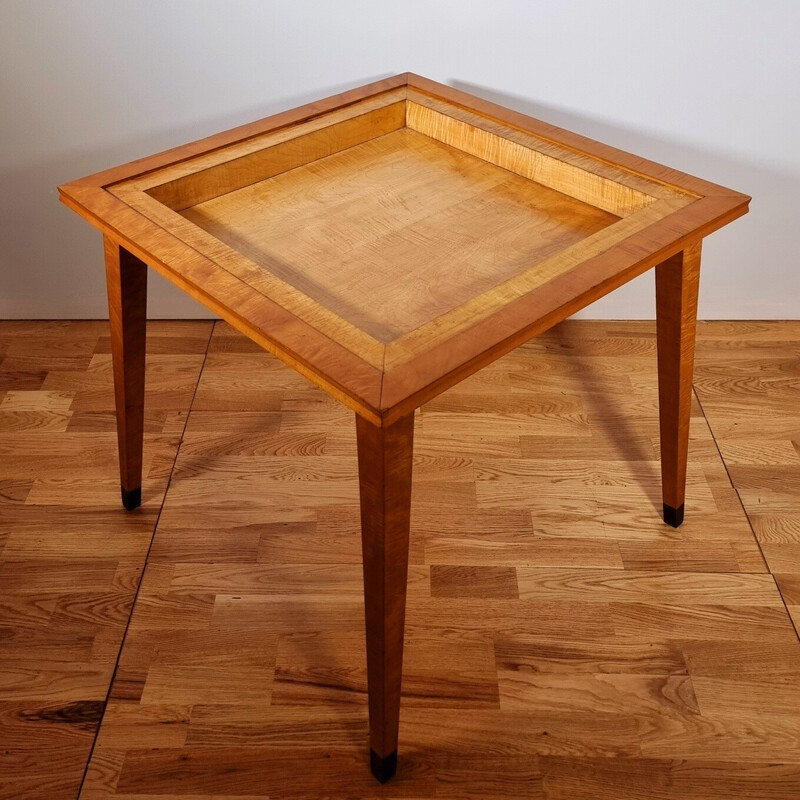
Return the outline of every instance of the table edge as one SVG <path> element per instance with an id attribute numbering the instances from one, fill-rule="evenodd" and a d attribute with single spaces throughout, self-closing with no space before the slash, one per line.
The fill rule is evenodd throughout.
<path id="1" fill-rule="evenodd" d="M 684 248 L 747 212 L 749 196 L 637 156 L 413 73 L 401 73 L 110 169 L 58 186 L 62 202 L 224 319 L 365 418 L 377 424 L 389 424 L 507 352 Z M 612 165 L 698 195 L 698 199 L 644 230 L 653 240 L 646 246 L 635 235 L 546 284 L 548 292 L 537 288 L 475 324 L 389 370 L 377 368 L 243 282 L 248 302 L 256 302 L 249 292 L 257 295 L 267 318 L 280 323 L 269 331 L 249 319 L 238 309 L 203 290 L 202 286 L 135 239 L 142 231 L 164 237 L 182 254 L 214 272 L 215 280 L 238 279 L 106 190 L 107 186 L 268 132 L 301 122 L 402 86 L 409 86 Z"/>

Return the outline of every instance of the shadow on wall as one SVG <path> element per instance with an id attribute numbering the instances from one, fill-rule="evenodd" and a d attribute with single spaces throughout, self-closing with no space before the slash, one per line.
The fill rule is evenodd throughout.
<path id="1" fill-rule="evenodd" d="M 102 248 L 99 233 L 58 202 L 57 185 L 100 170 L 175 146 L 384 77 L 389 73 L 359 79 L 173 128 L 158 130 L 102 148 L 66 150 L 56 158 L 32 163 L 0 176 L 0 318 L 59 317 L 94 318 L 106 317 Z M 800 302 L 800 286 L 795 269 L 798 251 L 796 213 L 800 203 L 800 175 L 781 172 L 758 163 L 758 154 L 745 161 L 623 127 L 453 78 L 452 86 L 536 117 L 752 195 L 751 214 L 706 241 L 700 312 L 703 318 L 796 318 Z M 587 309 L 582 315 L 627 318 L 653 318 L 652 275 L 644 275 Z M 149 315 L 153 318 L 210 316 L 209 312 L 154 274 L 151 283 Z M 39 124 L 58 125 L 60 121 L 33 116 Z"/>
<path id="2" fill-rule="evenodd" d="M 147 135 L 120 141 L 109 147 L 66 150 L 56 158 L 28 164 L 23 168 L 0 174 L 0 302 L 0 318 L 61 318 L 66 307 L 71 318 L 107 318 L 102 242 L 100 232 L 60 203 L 56 186 L 93 173 L 193 141 L 237 126 L 390 76 L 387 72 L 376 76 L 364 76 L 346 84 L 331 85 L 301 94 L 176 127 L 150 131 Z M 149 318 L 214 318 L 213 314 L 151 270 L 148 314 Z M 41 124 L 58 125 L 58 120 L 38 119 Z"/>
<path id="3" fill-rule="evenodd" d="M 588 137 L 751 195 L 750 214 L 704 240 L 704 272 L 701 287 L 700 315 L 704 318 L 755 318 L 770 318 L 797 318 L 800 307 L 800 281 L 797 277 L 798 237 L 797 210 L 800 206 L 800 174 L 780 171 L 758 162 L 762 154 L 756 153 L 747 161 L 691 145 L 654 136 L 647 132 L 618 126 L 608 122 L 469 82 L 451 79 L 450 84 L 456 88 Z M 616 315 L 625 318 L 654 318 L 653 277 L 647 273 L 615 292 L 616 298 L 627 297 L 631 300 L 630 312 Z M 608 316 L 598 313 L 603 299 L 577 315 L 584 317 Z M 643 295 L 646 299 L 646 308 L 641 307 Z"/>

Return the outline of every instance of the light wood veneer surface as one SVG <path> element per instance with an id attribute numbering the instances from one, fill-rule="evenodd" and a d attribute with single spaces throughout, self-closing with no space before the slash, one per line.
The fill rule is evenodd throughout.
<path id="1" fill-rule="evenodd" d="M 747 211 L 748 196 L 582 137 L 408 72 L 61 186 L 60 198 L 122 248 L 157 270 L 246 335 L 374 424 L 390 424 L 509 351 L 643 272 L 672 257 Z"/>
<path id="2" fill-rule="evenodd" d="M 383 343 L 397 339 L 618 220 L 613 215 L 409 129 L 402 129 L 180 211 L 186 218 Z"/>

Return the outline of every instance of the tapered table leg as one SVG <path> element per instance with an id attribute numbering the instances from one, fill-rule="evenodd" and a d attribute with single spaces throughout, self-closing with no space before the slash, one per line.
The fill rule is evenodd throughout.
<path id="1" fill-rule="evenodd" d="M 357 416 L 357 433 L 362 533 L 367 651 L 371 770 L 379 781 L 386 782 L 396 771 L 408 559 L 414 412 L 385 427 L 379 427 Z"/>
<path id="2" fill-rule="evenodd" d="M 656 267 L 657 344 L 662 484 L 664 521 L 673 527 L 678 527 L 684 519 L 684 508 L 695 341 L 701 246 L 699 241 Z"/>
<path id="3" fill-rule="evenodd" d="M 113 365 L 122 503 L 129 510 L 141 505 L 145 356 L 147 265 L 106 236 L 104 241 L 112 357 Z"/>

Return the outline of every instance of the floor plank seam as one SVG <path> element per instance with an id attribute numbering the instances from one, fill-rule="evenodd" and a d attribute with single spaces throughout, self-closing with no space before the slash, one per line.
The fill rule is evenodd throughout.
<path id="1" fill-rule="evenodd" d="M 710 421 L 703 407 L 702 402 L 696 389 L 693 384 L 692 390 L 711 434 L 712 440 L 717 451 L 729 481 L 738 499 L 759 551 L 769 574 L 777 589 L 785 610 L 797 637 L 800 639 L 800 633 L 779 585 L 775 578 L 756 533 L 746 506 L 733 480 L 722 452 L 719 446 Z"/>
<path id="2" fill-rule="evenodd" d="M 405 736 L 398 785 L 402 796 L 569 800 L 631 797 L 776 800 L 800 797 L 797 706 L 800 651 L 798 604 L 797 404 L 794 381 L 800 322 L 769 326 L 727 323 L 710 324 L 701 338 L 689 448 L 687 525 L 665 529 L 660 513 L 659 425 L 651 323 L 575 321 L 553 331 L 422 409 L 412 504 L 404 704 Z M 149 503 L 131 515 L 120 508 L 108 321 L 5 323 L 0 328 L 0 516 L 0 626 L 1 797 L 34 800 L 235 797 L 377 796 L 366 763 L 367 689 L 354 417 L 222 321 L 148 321 L 145 481 Z"/>
<path id="3" fill-rule="evenodd" d="M 217 323 L 212 321 L 206 346 L 194 389 L 187 410 L 186 416 L 180 438 L 175 450 L 173 461 L 164 491 L 160 508 L 154 523 L 147 551 L 144 558 L 141 575 L 132 600 L 130 609 L 118 650 L 115 663 L 103 703 L 103 712 L 100 717 L 86 760 L 76 796 L 76 800 L 80 799 L 88 773 L 113 688 L 120 662 L 143 581 L 145 576 L 150 554 L 166 500 L 179 454 L 184 440 L 191 412 L 197 393 L 205 366 L 214 330 Z"/>

